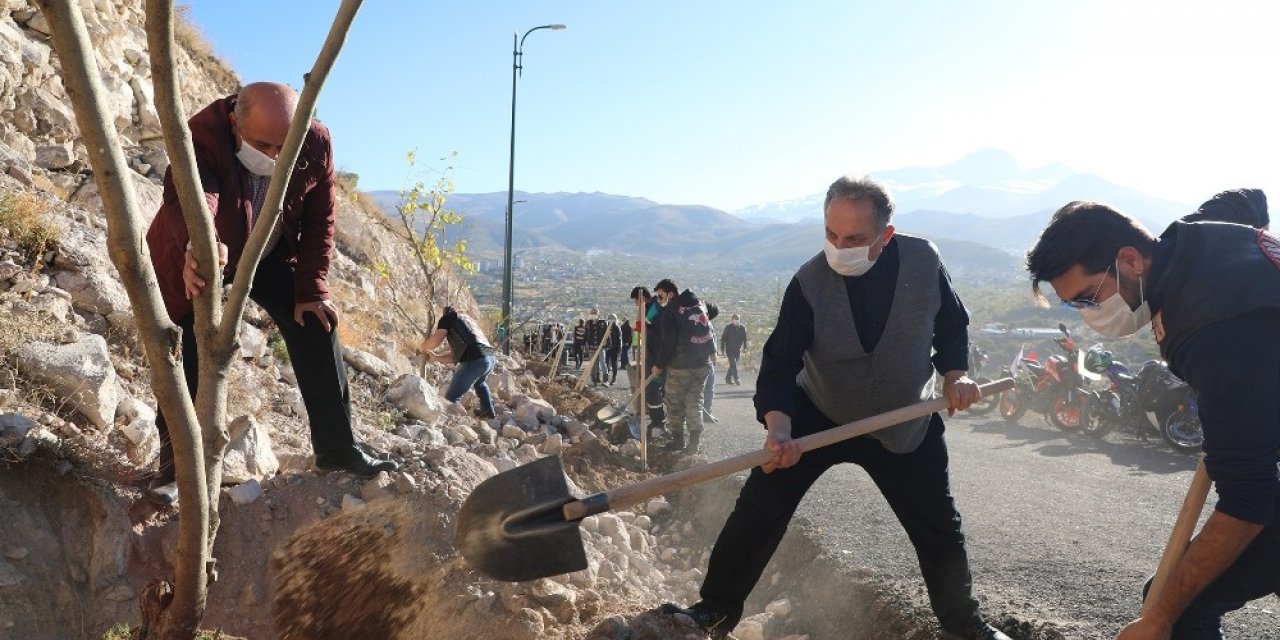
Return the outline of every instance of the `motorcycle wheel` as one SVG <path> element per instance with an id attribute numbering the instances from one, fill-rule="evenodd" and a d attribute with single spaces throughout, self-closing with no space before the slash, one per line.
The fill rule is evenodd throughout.
<path id="1" fill-rule="evenodd" d="M 1194 453 L 1200 451 L 1204 439 L 1201 423 L 1197 413 L 1188 410 L 1183 406 L 1170 415 L 1165 421 L 1161 430 L 1161 435 L 1169 445 L 1177 451 L 1184 453 Z"/>
<path id="2" fill-rule="evenodd" d="M 993 396 L 987 396 L 972 404 L 967 410 L 970 415 L 978 416 L 987 414 L 996 409 L 1000 402 L 1000 394 Z M 980 377 L 975 380 L 980 385 L 984 385 L 993 381 L 988 378 Z"/>
<path id="3" fill-rule="evenodd" d="M 1027 412 L 1027 406 L 1023 397 L 1023 393 L 1020 389 L 1015 387 L 1014 389 L 1004 392 L 999 395 L 998 408 L 1001 415 L 1007 422 L 1018 422 L 1021 417 Z"/>
<path id="4" fill-rule="evenodd" d="M 1113 393 L 1091 393 L 1086 396 L 1086 414 L 1081 427 L 1083 432 L 1092 437 L 1102 439 L 1114 427 L 1114 421 L 1108 418 Z"/>
<path id="5" fill-rule="evenodd" d="M 1085 417 L 1087 413 L 1086 404 L 1087 396 L 1082 393 L 1078 393 L 1075 402 L 1069 402 L 1066 396 L 1056 398 L 1048 417 L 1051 423 L 1063 431 L 1081 431 L 1082 425 L 1086 421 Z"/>

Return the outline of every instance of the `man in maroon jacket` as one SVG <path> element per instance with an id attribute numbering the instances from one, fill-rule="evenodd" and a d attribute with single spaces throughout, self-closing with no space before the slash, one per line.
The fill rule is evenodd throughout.
<path id="1" fill-rule="evenodd" d="M 319 469 L 346 470 L 365 477 L 396 469 L 395 463 L 370 457 L 356 445 L 352 431 L 349 390 L 336 331 L 338 313 L 330 299 L 327 277 L 334 245 L 335 201 L 334 170 L 330 133 L 322 123 L 312 121 L 284 197 L 283 210 L 255 274 L 250 297 L 268 312 L 283 335 L 311 423 L 311 440 Z M 234 270 L 264 200 L 276 159 L 282 148 L 297 105 L 297 94 L 285 84 L 256 83 L 245 86 L 237 95 L 219 99 L 192 117 L 189 122 L 200 178 L 214 225 L 227 280 L 234 276 Z M 198 371 L 192 300 L 205 285 L 190 248 L 188 232 L 170 171 L 165 173 L 163 202 L 148 231 L 147 242 L 167 313 L 183 330 L 183 364 L 189 390 L 195 396 Z M 175 498 L 172 448 L 164 415 L 157 416 L 161 441 L 160 468 L 150 487 L 152 500 L 169 503 Z"/>

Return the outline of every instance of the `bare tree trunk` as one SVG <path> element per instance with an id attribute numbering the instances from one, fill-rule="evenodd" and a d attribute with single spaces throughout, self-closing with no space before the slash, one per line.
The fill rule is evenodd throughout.
<path id="1" fill-rule="evenodd" d="M 181 351 L 181 331 L 170 322 L 160 297 L 157 279 L 143 243 L 143 228 L 131 182 L 125 177 L 130 170 L 122 154 L 114 123 L 101 98 L 105 94 L 78 2 L 65 0 L 36 0 L 51 27 L 54 45 L 62 64 L 63 81 L 72 102 L 80 131 L 83 136 L 107 217 L 109 253 L 127 291 L 152 374 L 152 387 L 160 408 L 168 418 L 180 493 L 187 497 L 180 503 L 180 522 L 198 524 L 180 533 L 175 580 L 180 585 L 200 585 L 198 589 L 186 588 L 174 593 L 162 628 L 173 631 L 161 637 L 194 637 L 205 603 L 203 560 L 208 548 L 205 528 L 209 507 L 203 490 L 204 480 L 197 420 L 185 383 L 179 358 Z"/>
<path id="2" fill-rule="evenodd" d="M 215 577 L 211 552 L 218 521 L 216 508 L 221 484 L 221 464 L 228 438 L 226 431 L 226 374 L 238 345 L 238 329 L 252 279 L 268 237 L 279 216 L 285 188 L 307 132 L 316 99 L 362 0 L 345 0 L 299 100 L 298 111 L 277 164 L 260 219 L 239 261 L 238 274 L 225 310 L 222 306 L 221 270 L 217 265 L 213 225 L 198 177 L 193 149 L 180 100 L 173 60 L 173 8 L 171 0 L 147 0 L 147 33 L 156 90 L 156 108 L 163 127 L 173 175 L 192 242 L 192 249 L 209 285 L 194 303 L 201 382 L 195 407 L 187 391 L 179 357 L 181 353 L 181 331 L 169 321 L 143 241 L 142 221 L 130 181 L 121 178 L 129 172 L 113 124 L 100 97 L 104 94 L 79 5 L 75 0 L 35 0 L 49 22 L 63 70 L 63 80 L 73 104 L 108 219 L 109 251 L 129 296 L 152 374 L 153 390 L 169 424 L 180 496 L 178 560 L 174 570 L 176 586 L 154 585 L 144 591 L 142 638 L 185 639 L 194 637 L 204 613 L 209 585 Z M 202 439 L 197 414 L 205 419 Z"/>

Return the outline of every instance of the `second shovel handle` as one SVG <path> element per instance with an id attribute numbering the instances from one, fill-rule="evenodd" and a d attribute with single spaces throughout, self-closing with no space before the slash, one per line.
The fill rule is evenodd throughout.
<path id="1" fill-rule="evenodd" d="M 1142 615 L 1146 616 L 1157 601 L 1175 567 L 1186 552 L 1207 498 L 1212 482 L 1207 473 L 1202 457 L 1198 463 L 1195 473 L 1166 545 L 1151 586 L 1143 602 Z"/>
<path id="2" fill-rule="evenodd" d="M 767 462 L 774 454 L 769 450 L 761 449 L 749 453 L 653 478 L 614 489 L 603 494 L 604 500 L 594 495 L 591 507 L 578 500 L 564 504 L 563 513 L 566 521 L 575 521 L 592 514 L 631 505 L 685 487 L 753 468 Z M 935 398 L 812 434 L 798 439 L 802 451 L 810 451 L 947 409 L 949 401 L 945 398 Z M 983 385 L 980 389 L 982 396 L 987 397 L 1013 388 L 1015 381 L 1009 377 Z"/>

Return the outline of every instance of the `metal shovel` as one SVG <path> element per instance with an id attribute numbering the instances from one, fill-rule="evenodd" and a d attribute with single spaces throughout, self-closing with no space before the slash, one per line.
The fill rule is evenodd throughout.
<path id="1" fill-rule="evenodd" d="M 629 399 L 623 404 L 621 409 L 612 405 L 604 407 L 597 412 L 597 419 L 607 424 L 614 424 L 625 415 L 629 412 L 630 408 L 638 398 L 645 387 L 655 378 L 657 374 L 650 374 L 635 390 Z"/>
<path id="2" fill-rule="evenodd" d="M 631 505 L 675 490 L 759 466 L 771 458 L 772 453 L 764 449 L 654 478 L 578 499 L 570 495 L 560 457 L 553 455 L 496 475 L 476 486 L 459 511 L 454 544 L 471 567 L 492 578 L 504 581 L 524 581 L 586 569 L 588 563 L 578 528 L 583 517 Z M 809 435 L 796 440 L 805 452 L 947 409 L 948 401 L 939 397 Z M 983 398 L 1011 389 L 1015 381 L 1007 378 L 981 386 Z"/>

